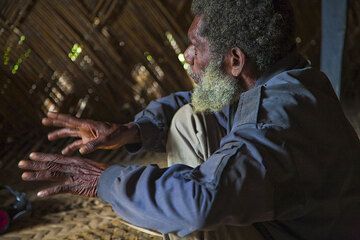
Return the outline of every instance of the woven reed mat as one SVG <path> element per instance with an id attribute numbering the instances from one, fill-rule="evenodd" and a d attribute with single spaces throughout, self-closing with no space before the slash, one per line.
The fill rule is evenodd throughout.
<path id="1" fill-rule="evenodd" d="M 141 232 L 127 226 L 115 215 L 110 206 L 106 205 L 100 200 L 95 198 L 91 199 L 88 198 L 76 197 L 69 195 L 62 195 L 44 199 L 37 199 L 32 201 L 33 205 L 33 211 L 31 215 L 15 223 L 7 234 L 0 236 L 0 239 L 6 240 L 25 239 L 71 239 L 75 240 L 80 239 L 133 239 L 131 240 L 140 239 L 161 239 L 161 238 Z"/>
<path id="2" fill-rule="evenodd" d="M 21 181 L 21 172 L 16 166 L 19 159 L 12 162 L 6 171 L 0 167 L 2 171 L 0 179 L 3 184 L 8 184 L 17 190 L 26 192 L 32 204 L 33 209 L 31 215 L 27 216 L 13 224 L 8 233 L 0 236 L 0 240 L 24 240 L 37 239 L 52 240 L 65 239 L 80 240 L 91 239 L 108 240 L 112 239 L 147 240 L 158 240 L 163 239 L 159 236 L 145 233 L 128 226 L 112 211 L 111 207 L 98 198 L 89 198 L 74 196 L 69 194 L 59 195 L 44 199 L 36 197 L 36 192 L 49 183 L 32 183 Z M 139 164 L 156 163 L 159 165 L 165 165 L 164 156 L 151 154 L 134 159 L 127 160 L 127 164 Z"/>

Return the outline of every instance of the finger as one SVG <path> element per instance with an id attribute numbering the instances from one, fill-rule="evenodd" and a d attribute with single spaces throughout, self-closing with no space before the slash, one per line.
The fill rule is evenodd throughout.
<path id="1" fill-rule="evenodd" d="M 31 160 L 45 162 L 53 162 L 63 164 L 65 160 L 64 161 L 64 156 L 57 154 L 50 154 L 35 152 L 34 152 L 30 154 L 29 157 Z"/>
<path id="2" fill-rule="evenodd" d="M 86 120 L 82 120 L 67 114 L 63 114 L 54 112 L 48 112 L 47 115 L 48 118 L 56 120 L 69 124 L 73 126 L 78 127 L 82 126 Z"/>
<path id="3" fill-rule="evenodd" d="M 22 175 L 22 179 L 26 181 L 64 181 L 66 177 L 66 174 L 61 172 L 53 171 L 45 170 L 47 171 L 28 172 L 24 172 Z"/>
<path id="4" fill-rule="evenodd" d="M 61 169 L 61 165 L 51 162 L 41 162 L 25 160 L 21 160 L 18 165 L 19 168 L 24 170 L 39 171 L 48 170 L 57 171 Z"/>
<path id="5" fill-rule="evenodd" d="M 79 137 L 79 132 L 77 130 L 68 128 L 63 128 L 52 132 L 48 134 L 48 138 L 51 142 L 52 141 L 62 138 L 71 137 Z"/>
<path id="6" fill-rule="evenodd" d="M 37 195 L 39 197 L 46 197 L 62 193 L 65 193 L 65 190 L 69 188 L 65 186 L 67 185 L 59 184 L 61 185 L 56 185 L 56 186 L 45 189 L 38 192 Z M 67 191 L 68 193 L 68 190 Z"/>
<path id="7" fill-rule="evenodd" d="M 67 161 L 62 164 L 57 163 L 53 162 L 40 162 L 23 160 L 18 163 L 19 168 L 28 171 L 36 171 L 34 172 L 44 171 L 57 172 L 57 174 L 63 174 L 67 176 L 73 174 L 79 174 L 79 165 L 84 164 L 87 162 L 85 161 L 80 159 L 74 158 L 70 159 L 66 159 Z"/>
<path id="8" fill-rule="evenodd" d="M 57 164 L 59 165 L 59 168 L 57 168 L 63 172 L 71 172 L 71 167 L 81 165 L 85 162 L 89 161 L 88 159 L 75 157 L 66 157 L 62 155 L 56 154 L 50 154 L 34 152 L 29 155 L 30 159 L 35 161 L 42 162 Z M 26 160 L 21 160 L 24 161 Z"/>
<path id="9" fill-rule="evenodd" d="M 96 150 L 98 147 L 99 146 L 103 143 L 103 140 L 101 139 L 98 139 L 91 141 L 83 145 L 79 150 L 80 153 L 83 154 L 87 154 L 92 152 Z"/>
<path id="10" fill-rule="evenodd" d="M 75 126 L 72 126 L 69 124 L 60 120 L 48 118 L 44 118 L 42 119 L 42 123 L 44 126 L 61 127 L 66 127 L 75 128 Z"/>
<path id="11" fill-rule="evenodd" d="M 74 152 L 78 149 L 83 145 L 83 141 L 82 140 L 79 140 L 75 141 L 69 145 L 64 148 L 61 153 L 64 155 L 68 155 Z"/>

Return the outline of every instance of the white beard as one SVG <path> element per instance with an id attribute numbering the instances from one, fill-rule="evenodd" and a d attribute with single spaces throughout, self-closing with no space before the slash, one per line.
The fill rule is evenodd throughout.
<path id="1" fill-rule="evenodd" d="M 232 103 L 238 99 L 242 91 L 242 89 L 238 80 L 230 76 L 225 74 L 221 69 L 221 64 L 215 61 L 211 61 L 208 66 L 205 70 L 201 75 L 195 74 L 190 71 L 189 74 L 192 78 L 197 80 L 199 83 L 195 86 L 192 97 L 192 104 L 194 108 L 195 112 L 218 112 L 227 105 Z"/>

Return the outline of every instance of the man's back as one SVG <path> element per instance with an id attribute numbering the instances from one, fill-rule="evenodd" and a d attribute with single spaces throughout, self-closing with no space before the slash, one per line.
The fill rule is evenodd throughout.
<path id="1" fill-rule="evenodd" d="M 359 173 L 360 144 L 355 132 L 346 119 L 328 80 L 321 72 L 309 66 L 306 60 L 295 52 L 278 62 L 270 72 L 257 82 L 256 86 L 242 93 L 232 120 L 229 106 L 215 114 L 218 123 L 226 132 L 217 150 L 201 164 L 194 168 L 179 163 L 166 169 L 159 169 L 153 166 L 124 168 L 123 166 L 112 166 L 102 174 L 99 187 L 100 197 L 111 204 L 116 212 L 126 219 L 142 227 L 154 229 L 164 233 L 175 233 L 181 236 L 220 225 L 254 225 L 266 239 L 356 239 L 360 234 L 355 226 L 358 222 Z M 153 102 L 135 119 L 146 142 L 141 146 L 145 149 L 152 150 L 161 149 L 167 127 L 175 111 L 190 100 L 190 93 L 177 93 Z M 132 189 L 132 191 L 118 191 L 122 189 Z M 145 221 L 150 216 L 153 222 Z"/>
<path id="2" fill-rule="evenodd" d="M 345 117 L 338 100 L 326 76 L 311 66 L 287 71 L 280 74 L 263 84 L 262 97 L 259 112 L 259 123 L 276 126 L 277 131 L 268 131 L 269 137 L 281 143 L 288 155 L 288 161 L 281 162 L 281 158 L 277 161 L 268 163 L 270 177 L 276 186 L 275 199 L 275 221 L 259 224 L 260 228 L 276 239 L 300 239 L 360 239 L 360 231 L 357 226 L 360 221 L 360 207 L 359 203 L 360 191 L 360 147 L 359 140 L 354 130 Z"/>

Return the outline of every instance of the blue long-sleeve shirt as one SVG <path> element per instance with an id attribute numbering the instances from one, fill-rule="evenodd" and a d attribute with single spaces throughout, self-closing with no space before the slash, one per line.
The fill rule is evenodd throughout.
<path id="1" fill-rule="evenodd" d="M 101 176 L 98 186 L 98 196 L 112 205 L 113 209 L 124 219 L 135 225 L 165 233 L 173 233 L 184 236 L 194 231 L 208 229 L 220 224 L 235 225 L 254 225 L 266 239 L 360 239 L 360 145 L 358 137 L 344 115 L 339 102 L 328 80 L 324 74 L 310 66 L 308 62 L 297 53 L 293 53 L 277 63 L 274 68 L 258 80 L 255 87 L 241 94 L 233 120 L 230 120 L 230 106 L 215 114 L 220 125 L 226 130 L 227 134 L 221 141 L 219 149 L 202 164 L 195 168 L 180 164 L 162 169 L 154 165 L 144 166 L 129 166 L 115 165 L 107 169 Z M 172 117 L 179 108 L 190 101 L 191 92 L 178 92 L 150 103 L 147 108 L 134 117 L 140 129 L 143 149 L 155 151 L 164 151 L 167 133 Z"/>

